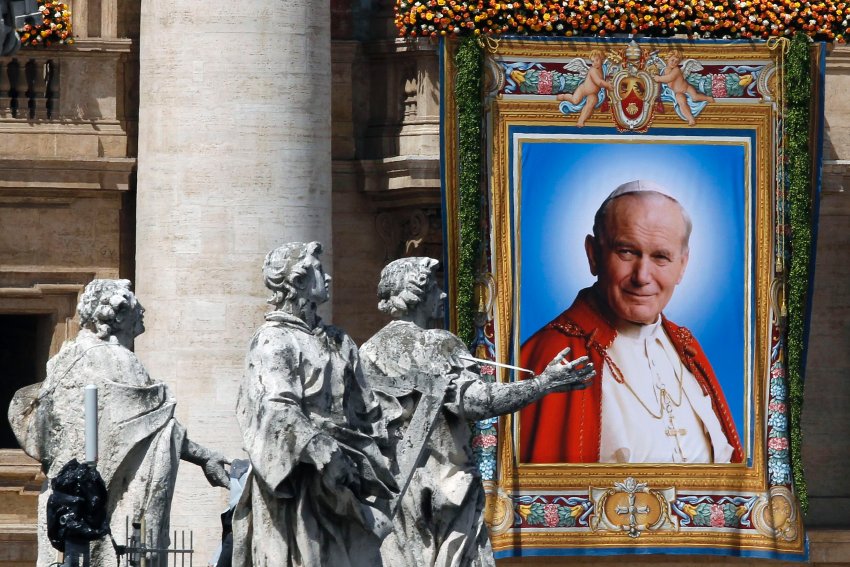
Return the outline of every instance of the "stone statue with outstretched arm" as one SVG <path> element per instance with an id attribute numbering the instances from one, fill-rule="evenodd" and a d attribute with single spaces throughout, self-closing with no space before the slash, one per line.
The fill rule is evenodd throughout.
<path id="1" fill-rule="evenodd" d="M 369 383 L 382 396 L 391 439 L 397 442 L 390 447 L 392 459 L 401 470 L 409 462 L 417 466 L 394 519 L 394 530 L 382 544 L 383 565 L 404 566 L 493 566 L 494 560 L 483 518 L 484 492 L 472 452 L 469 422 L 514 412 L 548 393 L 585 388 L 595 372 L 585 357 L 572 362 L 567 361 L 569 349 L 562 351 L 538 377 L 514 383 L 491 383 L 481 379 L 478 367 L 459 338 L 445 330 L 426 328 L 434 320 L 442 317 L 445 295 L 437 284 L 435 271 L 439 263 L 430 257 L 396 259 L 383 270 L 378 288 L 379 309 L 396 318 L 360 347 L 360 360 Z M 398 470 L 401 479 L 406 477 L 406 471 Z"/>

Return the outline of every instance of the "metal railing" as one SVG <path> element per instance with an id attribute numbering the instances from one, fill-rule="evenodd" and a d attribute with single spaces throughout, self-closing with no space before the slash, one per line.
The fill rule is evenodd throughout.
<path id="1" fill-rule="evenodd" d="M 179 539 L 177 529 L 173 533 L 170 548 L 159 548 L 152 545 L 153 535 L 151 530 L 147 530 L 144 520 L 132 523 L 131 531 L 129 518 L 126 522 L 126 542 L 124 558 L 121 559 L 120 564 L 130 567 L 193 567 L 193 531 L 188 531 L 188 548 L 186 531 L 179 532 Z"/>

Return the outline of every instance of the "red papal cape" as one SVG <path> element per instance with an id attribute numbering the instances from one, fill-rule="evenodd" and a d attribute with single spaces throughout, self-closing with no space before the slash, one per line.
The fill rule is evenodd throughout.
<path id="1" fill-rule="evenodd" d="M 582 390 L 547 395 L 542 400 L 520 411 L 520 461 L 526 463 L 599 463 L 601 430 L 602 377 L 607 356 L 606 352 L 617 336 L 616 330 L 602 315 L 596 306 L 592 288 L 586 288 L 579 293 L 572 306 L 532 336 L 522 345 L 520 353 L 521 366 L 540 374 L 554 357 L 567 346 L 572 349 L 568 359 L 572 360 L 587 355 L 597 372 L 590 386 Z M 711 403 L 733 452 L 730 462 L 737 463 L 742 461 L 743 453 L 734 422 L 721 388 L 706 355 L 690 331 L 671 322 L 662 315 L 662 325 L 684 365 L 696 378 L 704 393 L 711 397 Z"/>

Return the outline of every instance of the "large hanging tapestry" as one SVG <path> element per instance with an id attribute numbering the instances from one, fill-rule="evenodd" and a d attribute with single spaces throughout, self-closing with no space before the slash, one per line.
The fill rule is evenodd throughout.
<path id="1" fill-rule="evenodd" d="M 455 328 L 469 339 L 477 357 L 498 363 L 484 369 L 497 381 L 517 381 L 539 373 L 567 347 L 570 359 L 587 355 L 597 374 L 583 389 L 550 394 L 515 415 L 476 424 L 474 443 L 488 495 L 488 513 L 495 556 L 685 553 L 797 559 L 808 556 L 800 503 L 804 493 L 799 468 L 798 410 L 811 224 L 811 196 L 816 193 L 821 47 L 804 39 L 801 57 L 793 61 L 789 40 L 763 42 L 697 41 L 620 38 L 488 38 L 484 41 L 445 41 L 442 62 L 444 170 L 450 292 L 455 304 Z"/>

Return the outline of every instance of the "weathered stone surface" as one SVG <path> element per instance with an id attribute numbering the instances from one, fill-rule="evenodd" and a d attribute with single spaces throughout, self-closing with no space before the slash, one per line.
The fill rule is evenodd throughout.
<path id="1" fill-rule="evenodd" d="M 85 443 L 83 390 L 88 383 L 98 386 L 99 444 L 98 469 L 107 485 L 112 530 L 117 540 L 123 541 L 126 518 L 136 522 L 144 518 L 152 535 L 150 543 L 157 548 L 168 544 L 170 505 L 180 458 L 202 465 L 211 483 L 226 487 L 227 479 L 223 458 L 189 441 L 185 430 L 174 417 L 175 401 L 166 385 L 153 380 L 131 350 L 135 337 L 144 331 L 142 308 L 131 291 L 128 280 L 95 280 L 86 287 L 78 306 L 81 329 L 75 339 L 64 344 L 60 352 L 49 361 L 45 382 L 20 389 L 9 407 L 9 420 L 21 446 L 32 457 L 40 461 L 51 479 L 71 459 L 83 460 Z M 46 484 L 39 498 L 39 567 L 56 561 L 56 553 L 47 538 L 43 514 L 50 491 Z M 92 544 L 92 564 L 107 567 L 117 565 L 115 554 L 109 542 L 102 540 Z"/>
<path id="2" fill-rule="evenodd" d="M 237 417 L 253 469 L 234 515 L 234 565 L 244 567 L 332 565 L 342 567 L 372 567 L 380 564 L 379 546 L 391 527 L 385 511 L 396 485 L 377 443 L 387 444 L 386 431 L 378 402 L 360 372 L 356 345 L 344 331 L 322 323 L 315 310 L 328 299 L 330 277 L 324 274 L 319 258 L 320 243 L 289 243 L 270 252 L 263 267 L 264 283 L 274 293 L 269 302 L 275 306 L 252 339 L 237 404 Z"/>
<path id="3" fill-rule="evenodd" d="M 374 389 L 384 394 L 384 411 L 393 444 L 389 449 L 401 484 L 412 473 L 409 488 L 403 496 L 394 521 L 394 530 L 381 547 L 384 566 L 478 566 L 495 565 L 483 516 L 484 494 L 470 443 L 469 421 L 489 418 L 515 411 L 553 391 L 562 391 L 586 382 L 593 374 L 592 366 L 582 366 L 582 361 L 562 364 L 562 357 L 557 358 L 539 377 L 512 384 L 496 384 L 483 381 L 463 342 L 447 331 L 425 328 L 429 322 L 440 317 L 445 296 L 437 284 L 435 274 L 438 262 L 430 257 L 396 259 L 383 270 L 378 288 L 379 310 L 397 319 L 387 325 L 361 347 L 360 355 L 366 377 Z M 414 471 L 404 470 L 407 463 L 414 466 L 417 462 L 421 465 Z"/>

